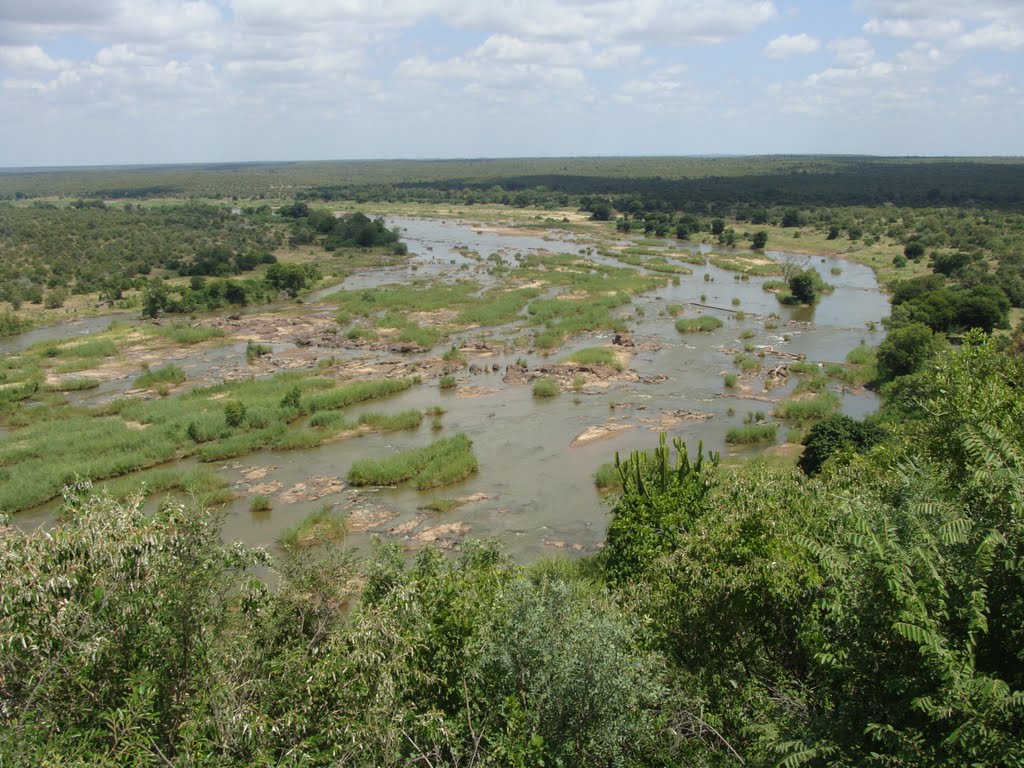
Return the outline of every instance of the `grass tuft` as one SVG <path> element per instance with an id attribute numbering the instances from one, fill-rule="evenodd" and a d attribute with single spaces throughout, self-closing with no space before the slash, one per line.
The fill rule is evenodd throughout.
<path id="1" fill-rule="evenodd" d="M 697 318 L 681 318 L 677 320 L 675 324 L 676 330 L 682 333 L 703 332 L 710 332 L 719 328 L 723 325 L 722 321 L 717 318 L 712 316 L 705 315 Z"/>
<path id="2" fill-rule="evenodd" d="M 353 463 L 348 474 L 348 481 L 355 486 L 385 486 L 411 481 L 421 490 L 453 484 L 467 477 L 478 469 L 478 462 L 472 451 L 472 442 L 465 434 L 460 433 L 452 437 L 439 440 L 426 447 L 408 450 L 383 459 L 363 459 Z"/>

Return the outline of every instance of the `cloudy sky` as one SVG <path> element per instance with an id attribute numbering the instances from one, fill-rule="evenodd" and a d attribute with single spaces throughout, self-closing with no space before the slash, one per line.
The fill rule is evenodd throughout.
<path id="1" fill-rule="evenodd" d="M 299 159 L 797 153 L 1021 155 L 1024 147 L 1024 0 L 425 0 L 0 0 L 0 166 L 15 166 Z"/>

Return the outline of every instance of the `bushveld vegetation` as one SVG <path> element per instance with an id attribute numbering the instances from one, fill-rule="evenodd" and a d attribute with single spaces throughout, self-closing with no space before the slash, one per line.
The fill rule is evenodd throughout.
<path id="1" fill-rule="evenodd" d="M 214 507 L 232 496 L 231 487 L 210 469 L 160 466 L 181 456 L 216 462 L 262 448 L 304 448 L 361 429 L 416 429 L 420 411 L 345 413 L 346 407 L 406 390 L 414 379 L 340 384 L 321 370 L 226 383 L 160 399 L 123 398 L 98 407 L 71 406 L 64 394 L 122 352 L 121 337 L 46 343 L 0 358 L 0 510 L 15 511 L 63 494 L 62 521 L 45 533 L 0 526 L 0 763 L 16 765 L 695 765 L 1019 765 L 1024 763 L 1024 508 L 1024 360 L 1022 335 L 991 335 L 1020 301 L 1021 163 L 808 158 L 675 160 L 573 161 L 571 174 L 548 161 L 466 163 L 354 164 L 344 186 L 332 164 L 244 169 L 214 191 L 198 169 L 50 176 L 65 194 L 132 199 L 158 195 L 257 195 L 299 178 L 297 199 L 239 206 L 240 213 L 301 248 L 348 248 L 373 235 L 375 248 L 396 249 L 385 226 L 366 217 L 327 218 L 317 202 L 344 198 L 580 208 L 600 226 L 661 236 L 716 238 L 728 248 L 756 231 L 845 250 L 874 265 L 895 289 L 890 334 L 877 348 L 858 346 L 843 363 L 793 362 L 794 392 L 774 414 L 797 424 L 786 438 L 804 444 L 799 465 L 753 460 L 725 467 L 716 455 L 666 442 L 600 468 L 594 482 L 611 490 L 605 547 L 595 556 L 517 564 L 492 542 L 464 542 L 455 557 L 427 547 L 413 556 L 385 544 L 363 561 L 334 545 L 345 537 L 344 511 L 322 507 L 282 535 L 283 557 L 223 542 Z M 469 326 L 521 323 L 539 349 L 554 349 L 579 332 L 621 330 L 630 298 L 668 279 L 566 255 L 525 257 L 500 267 L 508 286 L 418 284 L 337 294 L 341 326 L 428 347 Z M 186 254 L 177 277 L 143 285 L 144 308 L 209 307 L 210 285 L 254 282 L 262 292 L 302 292 L 315 273 L 260 262 L 249 279 L 199 274 L 236 263 L 205 250 Z M 353 463 L 350 483 L 431 488 L 457 482 L 478 469 L 469 438 L 461 434 L 415 449 Z M 865 422 L 838 415 L 834 382 L 879 387 L 884 407 Z M 786 270 L 733 254 L 720 258 L 738 277 L 782 275 L 778 291 L 823 290 L 811 276 L 794 290 Z M 153 324 L 152 344 L 218 343 L 206 328 Z M 0 189 L 20 211 L 41 187 L 35 175 L 3 174 Z M 731 434 L 734 443 L 777 440 L 777 428 L 757 412 Z M 17 285 L 47 297 L 79 283 L 35 270 Z M 658 273 L 658 255 L 636 252 L 618 260 Z M 81 200 L 69 210 L 98 217 L 117 205 Z M 750 376 L 763 365 L 752 347 L 734 360 Z M 207 245 L 228 248 L 229 219 Z M 141 497 L 164 492 L 179 498 L 144 507 Z M 458 499 L 436 499 L 427 506 L 447 512 Z M 584 350 L 583 363 L 606 362 L 605 354 Z M 967 331 L 957 347 L 943 337 Z"/>

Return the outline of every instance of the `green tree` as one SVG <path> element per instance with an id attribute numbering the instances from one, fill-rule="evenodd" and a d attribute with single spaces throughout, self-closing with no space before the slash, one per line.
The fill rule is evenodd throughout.
<path id="1" fill-rule="evenodd" d="M 943 341 L 929 327 L 920 323 L 911 323 L 890 331 L 885 340 L 878 345 L 877 362 L 880 383 L 888 382 L 900 376 L 904 376 L 917 372 L 943 348 Z"/>
<path id="2" fill-rule="evenodd" d="M 816 301 L 817 295 L 814 278 L 812 275 L 805 271 L 797 274 L 791 277 L 788 282 L 788 286 L 791 294 L 798 303 L 805 304 L 812 304 Z"/>
<path id="3" fill-rule="evenodd" d="M 266 274 L 266 281 L 273 289 L 286 292 L 290 296 L 294 298 L 301 291 L 320 278 L 317 270 L 310 265 L 306 265 L 290 263 L 276 263 L 269 267 Z"/>
<path id="4" fill-rule="evenodd" d="M 764 249 L 767 243 L 768 237 L 767 231 L 759 230 L 752 235 L 752 248 L 757 250 Z"/>
<path id="5" fill-rule="evenodd" d="M 923 244 L 917 241 L 912 241 L 905 246 L 904 251 L 904 256 L 908 259 L 916 261 L 922 257 L 925 252 L 925 248 Z"/>
<path id="6" fill-rule="evenodd" d="M 148 282 L 143 293 L 143 314 L 154 319 L 163 311 L 167 308 L 169 299 L 168 291 L 164 282 L 158 279 L 153 279 Z"/>
<path id="7" fill-rule="evenodd" d="M 781 226 L 785 228 L 799 227 L 801 223 L 800 218 L 800 212 L 794 208 L 785 209 L 781 222 Z"/>

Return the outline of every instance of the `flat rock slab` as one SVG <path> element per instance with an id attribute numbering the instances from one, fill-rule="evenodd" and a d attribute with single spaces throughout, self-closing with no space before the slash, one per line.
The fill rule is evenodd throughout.
<path id="1" fill-rule="evenodd" d="M 349 532 L 362 532 L 384 525 L 397 516 L 395 513 L 383 508 L 359 508 L 351 511 L 346 519 L 346 522 Z"/>
<path id="2" fill-rule="evenodd" d="M 278 468 L 276 465 L 245 467 L 239 464 L 231 464 L 231 468 L 237 470 L 245 480 L 250 482 L 263 479 L 271 472 Z"/>
<path id="3" fill-rule="evenodd" d="M 577 447 L 595 442 L 612 437 L 620 433 L 632 429 L 631 425 L 619 423 L 607 423 L 590 427 L 585 430 L 571 442 L 570 447 Z"/>
<path id="4" fill-rule="evenodd" d="M 422 520 L 416 519 L 399 524 L 388 529 L 388 533 L 394 536 L 403 536 L 407 535 L 417 528 L 421 524 Z"/>
<path id="5" fill-rule="evenodd" d="M 469 533 L 470 527 L 467 523 L 459 521 L 426 528 L 415 536 L 414 540 L 420 543 L 432 543 L 445 548 L 452 546 L 457 541 Z"/>
<path id="6" fill-rule="evenodd" d="M 340 478 L 329 476 L 312 476 L 307 481 L 297 483 L 279 496 L 279 502 L 289 504 L 304 501 L 316 500 L 328 495 L 341 492 L 347 486 Z"/>

